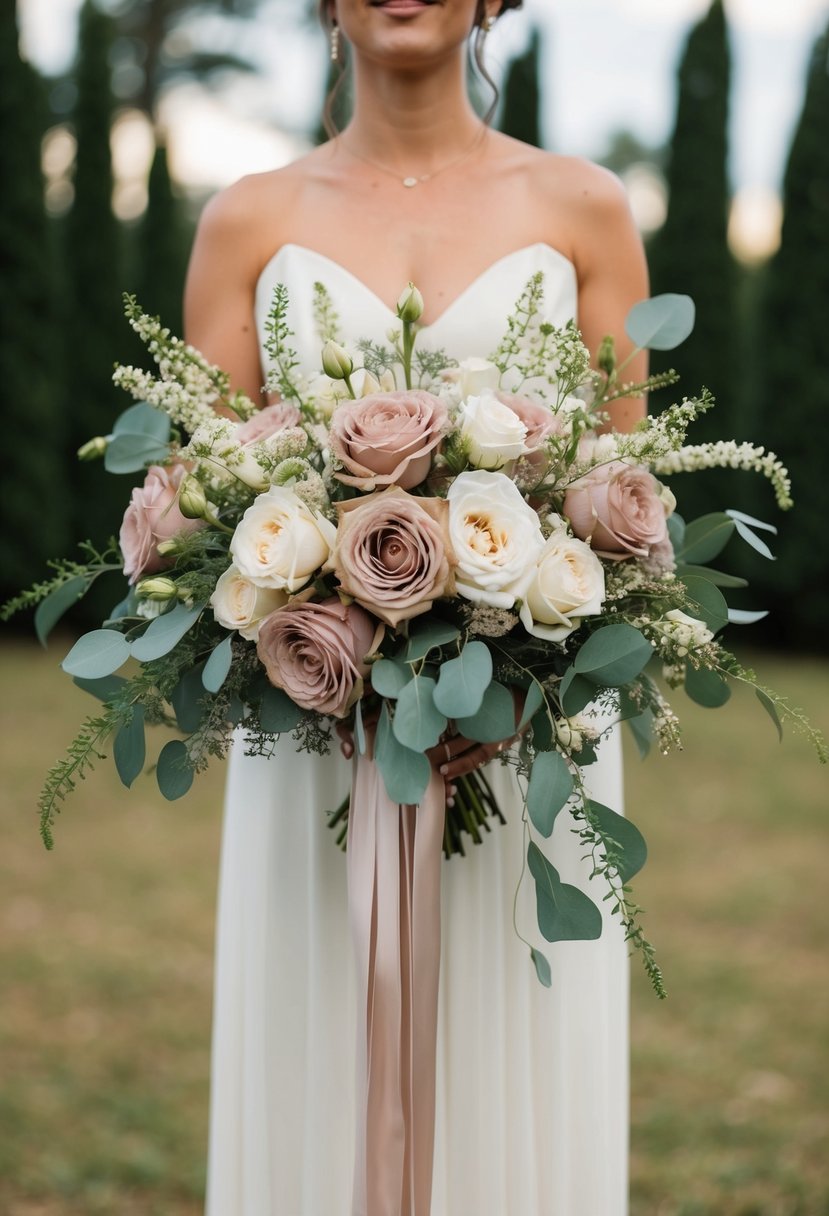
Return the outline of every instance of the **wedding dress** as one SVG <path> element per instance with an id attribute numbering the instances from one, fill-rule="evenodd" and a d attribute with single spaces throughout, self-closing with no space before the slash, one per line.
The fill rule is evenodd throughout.
<path id="1" fill-rule="evenodd" d="M 537 935 L 533 883 L 526 873 L 517 900 L 517 925 L 551 960 L 552 988 L 543 988 L 513 927 L 513 905 L 524 853 L 521 801 L 512 771 L 495 762 L 488 770 L 508 823 L 442 866 L 442 950 L 439 1007 L 437 1104 L 432 1216 L 624 1216 L 627 1206 L 627 951 L 618 922 L 607 915 L 598 941 L 548 944 Z M 337 754 L 322 758 L 298 752 L 286 735 L 271 759 L 247 757 L 238 739 L 229 765 L 218 910 L 207 1216 L 350 1216 L 354 1133 L 355 992 L 346 901 L 346 862 L 326 824 L 325 811 L 337 807 L 350 786 L 350 765 Z M 418 338 L 419 346 L 463 357 L 488 355 L 499 341 L 511 308 L 532 273 L 544 271 L 546 313 L 558 325 L 575 314 L 578 294 L 574 266 L 546 244 L 533 244 L 492 263 Z M 255 310 L 261 337 L 275 283 L 286 283 L 299 362 L 310 374 L 319 368 L 320 342 L 314 323 L 313 284 L 321 281 L 331 296 L 346 344 L 364 336 L 383 341 L 396 316 L 375 294 L 339 264 L 307 248 L 286 244 L 269 261 L 259 280 Z M 545 848 L 565 881 L 585 887 L 598 903 L 604 892 L 586 881 L 590 867 L 563 811 Z M 593 797 L 621 812 L 621 747 L 616 728 L 600 747 L 600 760 L 586 771 Z"/>

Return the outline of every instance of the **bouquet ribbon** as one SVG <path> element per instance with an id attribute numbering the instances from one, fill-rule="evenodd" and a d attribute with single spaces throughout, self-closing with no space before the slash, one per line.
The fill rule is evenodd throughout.
<path id="1" fill-rule="evenodd" d="M 419 806 L 394 804 L 389 798 L 379 771 L 370 755 L 355 756 L 347 851 L 349 915 L 357 966 L 357 1122 L 352 1216 L 430 1216 L 433 1165 L 438 991 L 440 960 L 440 884 L 446 786 L 435 771 Z"/>

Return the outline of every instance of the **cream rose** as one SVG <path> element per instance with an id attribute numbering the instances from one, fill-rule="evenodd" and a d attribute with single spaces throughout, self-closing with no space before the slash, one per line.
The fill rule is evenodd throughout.
<path id="1" fill-rule="evenodd" d="M 342 718 L 362 694 L 368 670 L 366 657 L 373 652 L 379 642 L 382 629 L 364 610 L 354 605 L 345 606 L 337 597 L 321 602 L 293 603 L 269 615 L 261 624 L 257 652 L 271 683 L 285 691 L 298 706 Z"/>
<path id="2" fill-rule="evenodd" d="M 445 500 L 414 497 L 395 486 L 384 491 L 337 504 L 340 517 L 335 550 L 330 561 L 342 590 L 381 620 L 393 627 L 430 609 L 435 599 L 455 593 L 452 573 L 454 558 L 449 540 L 448 521 L 449 508 Z"/>
<path id="3" fill-rule="evenodd" d="M 178 508 L 177 499 L 179 487 L 187 472 L 183 465 L 174 465 L 169 468 L 150 466 L 142 486 L 133 488 L 130 501 L 122 521 L 119 539 L 124 562 L 124 573 L 133 585 L 142 575 L 157 572 L 171 563 L 158 553 L 158 543 L 182 533 L 188 533 L 205 526 L 204 521 L 185 517 Z"/>
<path id="4" fill-rule="evenodd" d="M 479 468 L 494 469 L 527 453 L 529 449 L 526 443 L 527 428 L 515 411 L 505 404 L 491 391 L 487 391 L 478 396 L 467 397 L 461 408 L 460 431 L 468 443 L 469 462 Z"/>
<path id="5" fill-rule="evenodd" d="M 476 357 L 471 357 L 460 362 L 458 366 L 456 383 L 462 398 L 479 395 L 488 390 L 494 392 L 498 387 L 500 380 L 500 372 L 496 365 L 488 360 Z"/>
<path id="6" fill-rule="evenodd" d="M 660 495 L 660 484 L 648 470 L 619 461 L 612 461 L 593 469 L 570 485 L 565 496 L 563 511 L 577 537 L 589 542 L 596 552 L 611 559 L 620 560 L 634 556 L 644 558 L 667 539 L 666 511 Z"/>
<path id="7" fill-rule="evenodd" d="M 336 534 L 334 526 L 322 516 L 313 512 L 289 487 L 271 487 L 266 493 L 260 494 L 244 514 L 231 539 L 230 551 L 233 562 L 241 574 L 258 587 L 295 592 L 305 585 L 328 559 Z"/>
<path id="8" fill-rule="evenodd" d="M 457 561 L 456 579 L 458 592 L 468 599 L 500 608 L 511 608 L 544 546 L 544 539 L 537 514 L 525 501 L 514 483 L 502 473 L 475 471 L 458 474 L 448 491 L 450 539 Z"/>
<path id="9" fill-rule="evenodd" d="M 365 490 L 372 490 L 378 486 L 397 485 L 406 490 L 416 486 L 428 476 L 434 452 L 447 429 L 448 415 L 445 402 L 421 389 L 397 392 L 378 393 L 341 404 L 334 412 L 330 426 L 330 442 L 332 453 L 346 468 L 335 475 L 344 483 Z"/>
<path id="10" fill-rule="evenodd" d="M 216 621 L 226 629 L 238 631 L 241 636 L 248 640 L 257 640 L 261 621 L 272 612 L 285 606 L 289 597 L 286 591 L 259 587 L 243 576 L 235 566 L 231 565 L 219 578 L 209 601 Z"/>
<path id="11" fill-rule="evenodd" d="M 583 618 L 600 612 L 605 594 L 604 571 L 600 560 L 587 544 L 569 535 L 563 527 L 549 537 L 522 593 L 523 599 L 519 616 L 528 633 L 548 641 L 560 642 L 579 627 Z"/>

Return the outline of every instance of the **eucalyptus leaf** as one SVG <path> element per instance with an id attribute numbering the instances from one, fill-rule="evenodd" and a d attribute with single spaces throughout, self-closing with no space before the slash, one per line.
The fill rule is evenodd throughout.
<path id="1" fill-rule="evenodd" d="M 776 707 L 774 703 L 768 695 L 760 688 L 755 688 L 755 694 L 763 707 L 769 715 L 776 728 L 780 742 L 783 738 L 783 726 Z"/>
<path id="2" fill-rule="evenodd" d="M 528 865 L 536 887 L 537 916 L 540 931 L 547 941 L 582 940 L 596 940 L 602 935 L 602 918 L 600 910 L 586 894 L 577 887 L 563 882 L 556 870 L 532 841 L 528 847 Z"/>
<path id="3" fill-rule="evenodd" d="M 590 816 L 604 835 L 612 839 L 616 844 L 619 857 L 618 872 L 623 884 L 631 880 L 643 867 L 647 859 L 647 846 L 642 834 L 631 821 L 603 804 L 590 800 L 589 805 Z"/>
<path id="4" fill-rule="evenodd" d="M 130 656 L 130 646 L 123 634 L 114 630 L 106 629 L 96 629 L 81 636 L 60 665 L 70 675 L 91 679 L 95 679 L 112 674 L 125 663 Z"/>
<path id="5" fill-rule="evenodd" d="M 442 664 L 434 694 L 434 705 L 449 718 L 469 717 L 477 713 L 481 706 L 485 692 L 492 679 L 492 659 L 490 650 L 482 641 L 471 641 L 466 644 L 458 656 Z"/>
<path id="6" fill-rule="evenodd" d="M 559 688 L 559 699 L 564 714 L 570 717 L 579 713 L 596 698 L 596 685 L 584 676 L 577 673 L 572 665 L 563 675 Z"/>
<path id="7" fill-rule="evenodd" d="M 769 560 L 773 561 L 777 559 L 767 544 L 753 532 L 751 528 L 741 520 L 737 518 L 735 525 L 738 535 L 756 551 Z"/>
<path id="8" fill-rule="evenodd" d="M 675 573 L 678 578 L 683 579 L 687 576 L 695 576 L 703 578 L 715 586 L 730 589 L 742 588 L 749 585 L 746 579 L 713 569 L 707 566 L 681 563 L 677 565 Z"/>
<path id="9" fill-rule="evenodd" d="M 625 320 L 625 331 L 636 346 L 644 349 L 671 350 L 684 342 L 693 330 L 695 321 L 695 306 L 691 297 L 682 294 L 665 293 L 637 303 L 629 312 Z"/>
<path id="10" fill-rule="evenodd" d="M 132 655 L 141 662 L 155 660 L 170 652 L 197 621 L 204 607 L 204 603 L 199 603 L 190 608 L 179 603 L 170 611 L 152 620 L 144 634 L 131 644 Z"/>
<path id="11" fill-rule="evenodd" d="M 769 614 L 767 610 L 745 610 L 733 608 L 728 608 L 728 619 L 729 623 L 744 625 L 748 625 L 753 624 L 767 617 Z"/>
<path id="12" fill-rule="evenodd" d="M 690 663 L 686 663 L 684 685 L 685 691 L 691 700 L 700 705 L 707 708 L 719 708 L 729 700 L 731 695 L 731 689 L 727 682 L 716 673 L 704 668 L 695 669 Z"/>
<path id="13" fill-rule="evenodd" d="M 301 710 L 289 696 L 281 689 L 274 687 L 269 687 L 263 695 L 258 707 L 258 715 L 261 726 L 267 733 L 280 734 L 293 730 L 300 720 L 302 715 Z"/>
<path id="14" fill-rule="evenodd" d="M 596 685 L 614 687 L 627 683 L 641 673 L 653 654 L 653 646 L 637 628 L 625 623 L 606 625 L 590 635 L 575 657 L 572 668 Z"/>
<path id="15" fill-rule="evenodd" d="M 436 745 L 447 726 L 447 717 L 436 708 L 433 697 L 437 682 L 430 677 L 417 675 L 403 687 L 399 694 L 393 721 L 394 735 L 403 746 L 418 752 L 423 752 Z"/>
<path id="16" fill-rule="evenodd" d="M 643 760 L 649 753 L 653 740 L 653 711 L 649 708 L 642 713 L 628 718 L 627 723 L 636 744 L 640 756 Z"/>
<path id="17" fill-rule="evenodd" d="M 411 626 L 408 643 L 404 652 L 405 662 L 412 663 L 418 661 L 426 656 L 430 650 L 440 646 L 447 645 L 456 640 L 460 637 L 460 631 L 454 626 L 448 623 L 437 620 L 426 622 L 416 623 Z"/>
<path id="18" fill-rule="evenodd" d="M 167 458 L 169 454 L 169 443 L 157 440 L 153 435 L 124 433 L 115 436 L 108 445 L 104 458 L 105 471 L 115 474 L 125 474 L 139 471 L 151 464 L 159 462 Z"/>
<path id="19" fill-rule="evenodd" d="M 555 744 L 555 737 L 549 715 L 546 708 L 536 712 L 531 722 L 533 748 L 536 752 L 552 750 Z"/>
<path id="20" fill-rule="evenodd" d="M 206 692 L 202 680 L 203 663 L 199 663 L 181 676 L 170 698 L 179 728 L 185 733 L 192 733 L 198 729 L 206 710 L 205 702 Z"/>
<path id="21" fill-rule="evenodd" d="M 667 519 L 666 523 L 670 541 L 675 552 L 678 553 L 683 549 L 686 526 L 685 521 L 679 513 L 675 511 Z"/>
<path id="22" fill-rule="evenodd" d="M 170 433 L 170 421 L 168 416 L 162 411 L 146 402 L 142 401 L 134 404 L 122 412 L 115 421 L 113 428 L 113 435 L 117 436 L 122 434 L 141 435 L 151 436 L 157 440 L 168 444 Z"/>
<path id="23" fill-rule="evenodd" d="M 118 774 L 123 784 L 128 788 L 142 771 L 146 756 L 146 748 L 144 722 L 144 709 L 136 704 L 133 708 L 131 719 L 121 726 L 115 736 L 113 747 L 113 757 Z"/>
<path id="24" fill-rule="evenodd" d="M 92 579 L 84 576 L 73 576 L 58 586 L 43 599 L 35 611 L 34 624 L 37 637 L 41 644 L 45 646 L 49 633 L 66 612 L 85 595 L 92 583 Z"/>
<path id="25" fill-rule="evenodd" d="M 551 750 L 537 754 L 532 765 L 526 801 L 529 816 L 537 831 L 546 838 L 551 835 L 557 815 L 565 805 L 573 791 L 574 779 L 566 761 L 558 751 Z"/>
<path id="26" fill-rule="evenodd" d="M 684 576 L 681 580 L 687 591 L 690 602 L 688 614 L 703 621 L 713 633 L 717 633 L 728 623 L 729 609 L 724 597 L 717 587 L 704 577 L 692 576 Z"/>
<path id="27" fill-rule="evenodd" d="M 104 703 L 111 701 L 128 682 L 126 678 L 111 674 L 106 676 L 93 679 L 75 676 L 72 681 L 84 691 L 89 693 Z"/>
<path id="28" fill-rule="evenodd" d="M 725 513 L 735 520 L 743 523 L 753 528 L 758 528 L 776 534 L 778 530 L 776 526 L 756 518 L 736 509 L 728 508 Z"/>
<path id="29" fill-rule="evenodd" d="M 212 651 L 204 667 L 202 674 L 202 682 L 205 689 L 209 692 L 215 694 L 220 690 L 230 670 L 232 661 L 232 635 L 228 634 Z"/>
<path id="30" fill-rule="evenodd" d="M 431 766 L 427 757 L 421 752 L 414 751 L 401 744 L 394 733 L 387 705 L 384 703 L 381 710 L 375 741 L 375 761 L 380 771 L 388 796 L 392 802 L 405 805 L 416 805 L 420 803 L 428 786 L 431 774 Z"/>
<path id="31" fill-rule="evenodd" d="M 536 949 L 531 947 L 530 951 L 532 961 L 534 965 L 538 979 L 544 987 L 550 988 L 552 984 L 552 980 L 550 964 L 545 955 Z"/>
<path id="32" fill-rule="evenodd" d="M 499 742 L 513 737 L 516 733 L 515 704 L 512 693 L 504 686 L 496 682 L 491 682 L 484 694 L 480 708 L 476 714 L 455 719 L 459 733 L 469 739 L 483 743 Z"/>
<path id="33" fill-rule="evenodd" d="M 378 659 L 370 666 L 370 676 L 372 688 L 381 696 L 391 699 L 396 699 L 403 687 L 408 683 L 412 676 L 412 670 L 401 661 L 396 659 Z"/>
<path id="34" fill-rule="evenodd" d="M 362 702 L 359 698 L 354 705 L 354 736 L 358 751 L 360 755 L 365 755 L 367 750 L 365 729 L 363 720 L 362 709 Z"/>
<path id="35" fill-rule="evenodd" d="M 692 564 L 705 564 L 718 555 L 723 549 L 733 534 L 736 526 L 735 522 L 723 512 L 713 512 L 697 518 L 686 525 L 683 546 L 677 557 L 680 562 Z"/>
<path id="36" fill-rule="evenodd" d="M 180 740 L 172 740 L 165 745 L 159 755 L 156 770 L 156 777 L 159 789 L 166 799 L 172 801 L 178 799 L 188 792 L 194 780 L 194 770 L 184 742 Z"/>
<path id="37" fill-rule="evenodd" d="M 130 587 L 125 597 L 116 604 L 110 611 L 108 619 L 105 623 L 105 625 L 118 621 L 126 617 L 132 617 L 136 615 L 139 601 L 134 588 Z"/>
<path id="38" fill-rule="evenodd" d="M 522 731 L 534 717 L 545 701 L 544 691 L 538 681 L 533 680 L 527 690 L 524 702 L 522 714 L 518 727 L 518 731 Z"/>

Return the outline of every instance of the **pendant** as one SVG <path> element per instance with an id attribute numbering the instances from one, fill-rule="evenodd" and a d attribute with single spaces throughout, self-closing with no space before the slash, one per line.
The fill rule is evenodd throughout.
<path id="1" fill-rule="evenodd" d="M 411 176 L 406 176 L 402 181 L 403 186 L 409 188 L 415 187 L 418 183 L 419 178 Z"/>

